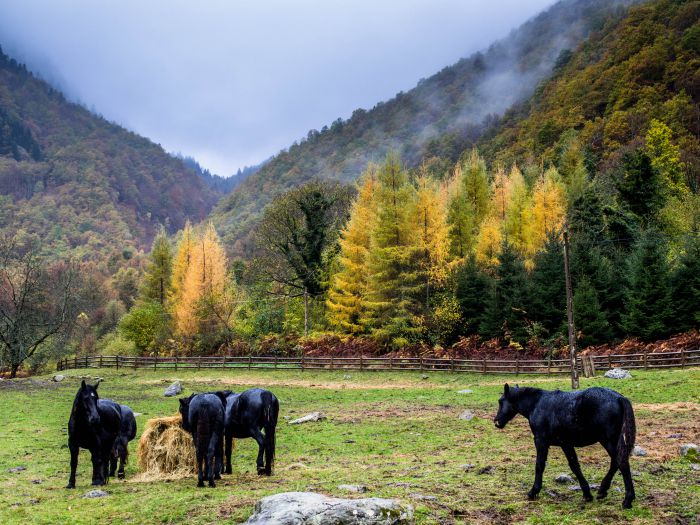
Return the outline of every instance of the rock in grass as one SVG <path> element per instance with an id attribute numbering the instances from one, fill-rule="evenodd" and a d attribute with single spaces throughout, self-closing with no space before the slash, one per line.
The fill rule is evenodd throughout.
<path id="1" fill-rule="evenodd" d="M 83 497 L 84 498 L 88 498 L 88 499 L 104 497 L 109 495 L 109 493 L 105 491 L 96 489 L 95 490 L 91 490 L 86 493 Z"/>
<path id="2" fill-rule="evenodd" d="M 574 479 L 569 475 L 565 473 L 562 473 L 555 477 L 555 482 L 561 484 L 570 484 L 574 483 Z"/>
<path id="3" fill-rule="evenodd" d="M 288 422 L 291 425 L 302 424 L 304 423 L 321 421 L 327 419 L 325 415 L 320 412 L 313 412 L 294 420 Z"/>
<path id="4" fill-rule="evenodd" d="M 467 421 L 471 421 L 474 417 L 474 415 L 472 411 L 468 409 L 464 411 L 459 415 L 459 419 Z"/>
<path id="5" fill-rule="evenodd" d="M 626 370 L 619 368 L 614 368 L 605 372 L 604 377 L 612 379 L 629 379 L 633 376 Z"/>
<path id="6" fill-rule="evenodd" d="M 343 491 L 357 493 L 364 493 L 368 491 L 367 487 L 363 485 L 341 484 L 342 485 L 338 485 L 338 489 Z"/>
<path id="7" fill-rule="evenodd" d="M 333 498 L 310 492 L 288 492 L 265 497 L 256 504 L 254 514 L 244 523 L 248 525 L 287 525 L 320 524 L 355 525 L 404 525 L 414 523 L 412 507 L 402 504 L 396 500 L 379 498 L 351 499 Z"/>
<path id="8" fill-rule="evenodd" d="M 681 457 L 685 457 L 694 461 L 697 457 L 698 459 L 699 451 L 698 445 L 690 443 L 684 444 L 679 447 L 679 453 Z"/>
<path id="9" fill-rule="evenodd" d="M 480 469 L 479 468 L 478 474 L 481 475 L 489 475 L 493 473 L 494 469 L 494 467 L 492 466 L 486 466 Z"/>
<path id="10" fill-rule="evenodd" d="M 464 389 L 459 391 L 456 393 L 463 394 L 469 394 L 473 393 L 473 390 L 469 389 Z"/>
<path id="11" fill-rule="evenodd" d="M 57 374 L 53 376 L 52 379 L 54 382 L 60 382 L 64 380 L 65 379 L 65 375 L 59 374 Z"/>
<path id="12" fill-rule="evenodd" d="M 9 473 L 16 473 L 27 470 L 25 466 L 17 466 L 9 469 L 8 470 Z"/>
<path id="13" fill-rule="evenodd" d="M 631 455 L 636 456 L 642 457 L 647 456 L 647 451 L 643 447 L 636 445 L 635 445 L 633 449 Z"/>
<path id="14" fill-rule="evenodd" d="M 164 394 L 165 397 L 172 397 L 178 395 L 183 392 L 182 391 L 182 386 L 180 382 L 178 381 L 174 381 L 170 386 L 165 389 Z"/>

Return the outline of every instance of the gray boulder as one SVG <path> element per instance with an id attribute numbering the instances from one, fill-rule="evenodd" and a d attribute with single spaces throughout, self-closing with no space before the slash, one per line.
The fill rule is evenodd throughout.
<path id="1" fill-rule="evenodd" d="M 463 394 L 469 394 L 473 393 L 473 390 L 469 389 L 462 389 L 464 390 L 460 390 L 456 393 Z"/>
<path id="2" fill-rule="evenodd" d="M 57 374 L 53 376 L 52 379 L 54 382 L 60 382 L 64 380 L 65 379 L 65 375 L 59 374 Z"/>
<path id="3" fill-rule="evenodd" d="M 96 490 L 91 490 L 86 493 L 82 498 L 86 498 L 90 499 L 104 497 L 109 495 L 109 493 L 105 491 L 94 489 Z"/>
<path id="4" fill-rule="evenodd" d="M 690 443 L 684 444 L 679 447 L 679 452 L 680 456 L 685 457 L 692 459 L 698 458 L 700 451 L 698 445 Z"/>
<path id="5" fill-rule="evenodd" d="M 647 456 L 647 451 L 643 447 L 636 445 L 635 445 L 631 453 L 633 456 L 637 456 L 642 457 Z"/>
<path id="6" fill-rule="evenodd" d="M 619 368 L 614 368 L 605 372 L 604 377 L 612 379 L 628 379 L 632 378 L 631 374 L 626 370 Z"/>
<path id="7" fill-rule="evenodd" d="M 320 494 L 307 492 L 288 492 L 265 497 L 256 504 L 254 514 L 244 523 L 248 525 L 401 525 L 414 523 L 412 507 L 402 504 L 396 500 L 378 498 L 352 499 L 331 498 Z"/>
<path id="8" fill-rule="evenodd" d="M 574 483 L 574 479 L 568 474 L 564 473 L 561 473 L 555 477 L 555 482 L 561 484 L 570 484 Z"/>
<path id="9" fill-rule="evenodd" d="M 170 386 L 165 389 L 164 394 L 165 397 L 171 397 L 176 396 L 182 393 L 182 387 L 180 382 L 178 381 L 174 381 Z"/>
<path id="10" fill-rule="evenodd" d="M 468 409 L 464 411 L 459 415 L 459 419 L 467 421 L 471 421 L 474 417 L 474 415 L 472 411 Z"/>

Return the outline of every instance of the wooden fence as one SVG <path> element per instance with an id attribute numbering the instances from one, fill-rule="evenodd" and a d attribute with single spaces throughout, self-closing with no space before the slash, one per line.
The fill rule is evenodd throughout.
<path id="1" fill-rule="evenodd" d="M 425 358 L 369 357 L 263 357 L 259 356 L 241 357 L 223 356 L 217 357 L 149 357 L 109 356 L 86 356 L 63 359 L 57 363 L 57 371 L 79 368 L 137 368 L 158 370 L 169 369 L 264 369 L 391 371 L 437 371 L 506 374 L 570 374 L 570 359 L 534 360 L 504 360 Z M 700 350 L 674 352 L 590 356 L 596 370 L 618 367 L 628 369 L 682 368 L 700 365 Z M 577 362 L 580 371 L 583 367 L 580 356 Z"/>

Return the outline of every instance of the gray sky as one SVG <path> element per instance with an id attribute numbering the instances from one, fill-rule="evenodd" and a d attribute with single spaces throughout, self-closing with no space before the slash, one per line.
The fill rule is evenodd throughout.
<path id="1" fill-rule="evenodd" d="M 190 155 L 215 173 L 228 176 L 244 165 L 255 164 L 338 117 L 346 118 L 358 107 L 368 108 L 414 86 L 420 78 L 426 77 L 502 37 L 512 29 L 550 4 L 555 0 L 250 0 L 0 0 L 0 46 L 59 87 L 71 98 L 80 101 L 108 118 L 161 144 L 167 150 Z"/>

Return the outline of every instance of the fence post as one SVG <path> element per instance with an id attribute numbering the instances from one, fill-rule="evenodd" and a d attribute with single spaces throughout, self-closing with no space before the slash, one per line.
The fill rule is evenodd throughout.
<path id="1" fill-rule="evenodd" d="M 119 361 L 120 357 L 118 354 L 116 357 L 116 368 L 118 371 L 119 367 Z"/>
<path id="2" fill-rule="evenodd" d="M 485 373 L 486 373 L 486 359 L 482 359 L 482 372 Z"/>
<path id="3" fill-rule="evenodd" d="M 175 359 L 175 369 L 177 372 L 178 366 L 178 357 L 176 354 Z"/>
<path id="4" fill-rule="evenodd" d="M 360 358 L 360 371 L 364 370 L 363 369 L 363 356 L 361 353 Z"/>
<path id="5" fill-rule="evenodd" d="M 685 366 L 685 360 L 686 362 L 685 355 L 685 351 L 683 348 L 681 351 L 681 368 L 684 368 Z"/>
<path id="6" fill-rule="evenodd" d="M 516 375 L 519 375 L 520 371 L 519 362 L 519 358 L 516 358 Z"/>
<path id="7" fill-rule="evenodd" d="M 330 358 L 330 369 L 333 370 L 334 368 L 334 358 L 332 355 Z"/>
<path id="8" fill-rule="evenodd" d="M 419 367 L 422 372 L 423 370 L 423 358 L 421 355 L 420 360 L 420 362 Z"/>
<path id="9" fill-rule="evenodd" d="M 304 356 L 302 353 L 301 360 L 301 370 L 303 371 L 305 367 L 305 363 Z"/>
<path id="10" fill-rule="evenodd" d="M 612 363 L 612 359 L 610 354 L 608 354 L 608 365 L 611 370 L 613 368 Z"/>
<path id="11" fill-rule="evenodd" d="M 153 368 L 155 372 L 157 368 L 157 362 L 158 358 L 159 357 L 155 356 L 153 358 Z"/>
<path id="12" fill-rule="evenodd" d="M 451 371 L 453 372 L 455 371 L 455 367 L 454 358 L 452 358 L 450 359 Z"/>
<path id="13" fill-rule="evenodd" d="M 196 358 L 197 360 L 197 369 L 199 372 L 201 365 L 201 356 Z"/>
<path id="14" fill-rule="evenodd" d="M 644 364 L 644 368 L 647 369 L 648 367 L 648 351 L 645 349 L 643 356 Z"/>
<path id="15" fill-rule="evenodd" d="M 393 357 L 390 357 L 389 368 L 392 372 L 393 370 Z"/>
<path id="16" fill-rule="evenodd" d="M 252 356 L 249 356 L 248 365 L 248 366 L 249 371 L 252 367 Z"/>
<path id="17" fill-rule="evenodd" d="M 226 360 L 227 356 L 225 354 L 222 359 L 222 370 L 225 369 L 226 365 Z"/>

